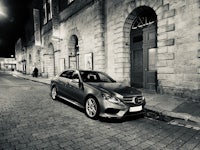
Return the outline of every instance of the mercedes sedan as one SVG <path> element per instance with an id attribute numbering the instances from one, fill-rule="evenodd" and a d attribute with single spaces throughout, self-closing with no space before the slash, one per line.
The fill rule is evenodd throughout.
<path id="1" fill-rule="evenodd" d="M 121 118 L 128 115 L 135 115 L 144 113 L 145 99 L 140 91 L 132 87 L 130 87 L 121 83 L 118 83 L 105 73 L 99 71 L 83 70 L 66 70 L 59 74 L 54 77 L 51 81 L 50 90 L 51 88 L 51 96 L 54 101 L 58 97 L 67 101 L 84 109 L 86 115 L 90 118 L 95 119 L 99 117 L 99 116 L 103 117 L 114 118 Z"/>

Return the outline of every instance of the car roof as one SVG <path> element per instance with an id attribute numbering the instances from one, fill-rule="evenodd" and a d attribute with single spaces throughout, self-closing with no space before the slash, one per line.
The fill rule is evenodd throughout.
<path id="1" fill-rule="evenodd" d="M 77 69 L 67 69 L 63 71 L 59 74 L 60 76 L 63 72 L 68 71 L 80 71 L 91 72 L 95 72 L 102 73 L 108 76 L 111 80 L 116 81 L 113 79 L 108 75 L 104 72 L 100 71 L 93 70 L 89 70 L 79 69 L 81 70 Z"/>
<path id="2" fill-rule="evenodd" d="M 79 69 L 81 70 L 77 69 L 67 69 L 61 72 L 70 71 L 82 71 L 95 72 L 100 72 L 102 71 L 93 70 L 89 70 Z"/>

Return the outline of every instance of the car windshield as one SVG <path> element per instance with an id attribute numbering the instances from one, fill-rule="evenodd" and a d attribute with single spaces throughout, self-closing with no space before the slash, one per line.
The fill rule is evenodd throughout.
<path id="1" fill-rule="evenodd" d="M 101 72 L 89 71 L 80 71 L 80 73 L 81 77 L 84 82 L 115 82 L 112 78 L 105 74 Z"/>

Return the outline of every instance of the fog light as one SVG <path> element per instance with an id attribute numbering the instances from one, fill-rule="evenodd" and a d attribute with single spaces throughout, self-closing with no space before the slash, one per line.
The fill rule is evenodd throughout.
<path id="1" fill-rule="evenodd" d="M 116 114 L 121 110 L 117 109 L 109 108 L 105 110 L 105 113 L 112 114 Z"/>

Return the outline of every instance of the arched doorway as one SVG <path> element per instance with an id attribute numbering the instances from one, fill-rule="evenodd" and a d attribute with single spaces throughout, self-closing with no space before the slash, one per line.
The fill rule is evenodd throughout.
<path id="1" fill-rule="evenodd" d="M 130 55 L 131 61 L 131 85 L 138 88 L 144 88 L 154 90 L 156 90 L 157 84 L 157 78 L 156 63 L 157 53 L 156 49 L 157 45 L 157 16 L 152 8 L 146 6 L 143 6 L 139 7 L 134 10 L 135 18 L 133 21 L 130 34 L 130 45 L 131 57 Z"/>
<path id="2" fill-rule="evenodd" d="M 76 35 L 72 35 L 70 38 L 68 45 L 69 53 L 69 68 L 78 69 L 79 69 L 79 52 L 78 37 Z"/>

